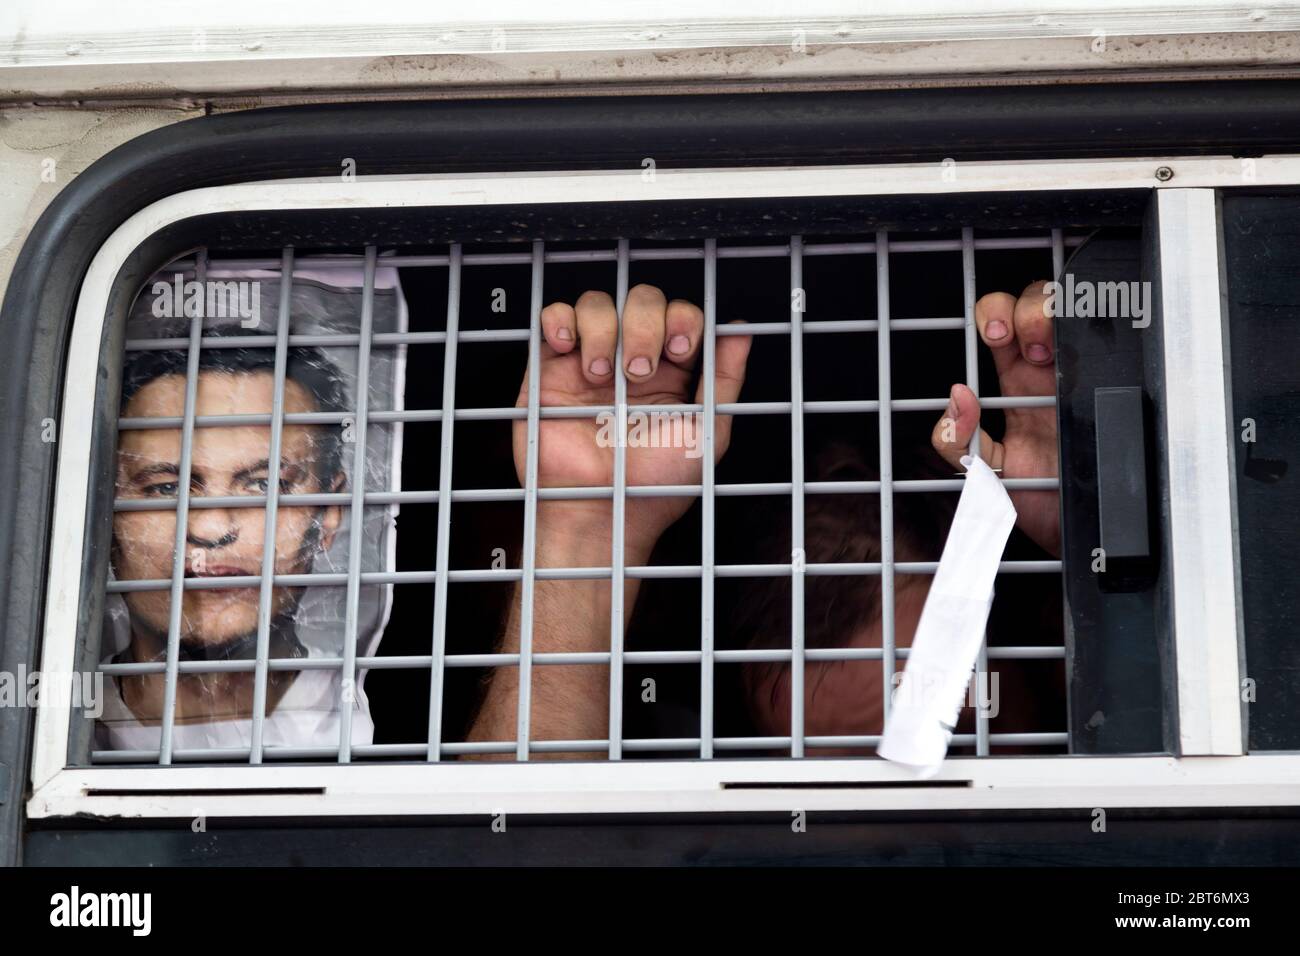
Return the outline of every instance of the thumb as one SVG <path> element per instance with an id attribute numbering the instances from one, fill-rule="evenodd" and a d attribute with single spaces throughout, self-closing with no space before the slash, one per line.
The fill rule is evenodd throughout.
<path id="1" fill-rule="evenodd" d="M 999 467 L 1003 450 L 979 425 L 981 411 L 978 398 L 969 387 L 956 383 L 950 391 L 949 404 L 932 431 L 931 440 L 933 448 L 957 473 L 965 470 L 959 460 L 969 452 L 972 437 L 978 429 L 980 457 L 992 467 Z"/>
<path id="2" fill-rule="evenodd" d="M 715 404 L 725 404 L 737 402 L 745 379 L 747 361 L 753 339 L 751 335 L 738 336 L 717 336 L 715 351 Z M 714 435 L 715 460 L 720 459 L 729 446 L 732 422 L 732 415 L 716 415 Z M 695 400 L 699 405 L 704 403 L 704 381 L 701 377 Z M 728 325 L 743 324 L 743 320 L 735 320 Z"/>

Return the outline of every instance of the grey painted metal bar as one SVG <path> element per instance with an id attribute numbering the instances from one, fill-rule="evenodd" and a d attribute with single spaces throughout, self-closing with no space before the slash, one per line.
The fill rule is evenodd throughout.
<path id="1" fill-rule="evenodd" d="M 963 319 L 966 384 L 976 396 L 980 395 L 978 372 L 978 359 L 979 339 L 975 316 L 976 290 L 975 253 L 975 241 L 972 227 L 963 227 L 962 232 L 962 257 L 964 314 Z M 971 439 L 970 452 L 972 456 L 980 456 L 980 441 L 978 426 Z"/>
<path id="2" fill-rule="evenodd" d="M 828 400 L 804 402 L 804 413 L 852 414 L 878 412 L 879 403 L 874 400 Z M 788 415 L 792 411 L 790 402 L 718 403 L 718 414 L 737 415 Z M 527 419 L 526 408 L 467 408 L 453 412 L 454 420 L 493 421 Z M 587 406 L 551 406 L 541 408 L 541 418 L 583 419 L 614 415 L 614 406 L 591 405 Z M 442 421 L 443 415 L 440 409 L 405 409 L 373 412 L 370 417 L 371 424 L 416 421 Z M 271 422 L 269 413 L 197 416 L 194 427 L 224 427 L 242 425 L 266 425 Z M 996 396 L 981 400 L 984 408 L 1016 408 L 1055 407 L 1055 396 Z M 120 420 L 119 430 L 180 427 L 183 423 L 181 417 L 128 417 Z M 335 424 L 348 417 L 347 413 L 331 412 L 285 413 L 285 424 Z M 891 403 L 892 410 L 916 412 L 942 410 L 947 406 L 948 398 L 898 399 Z M 638 405 L 638 412 L 702 412 L 703 406 L 695 402 L 677 405 L 659 404 Z M 740 328 L 739 334 L 745 334 L 743 327 L 721 326 L 717 330 L 720 335 L 726 330 Z"/>
<path id="3" fill-rule="evenodd" d="M 545 254 L 545 263 L 592 263 L 617 261 L 617 251 L 613 249 L 590 250 L 553 250 Z M 635 250 L 630 253 L 629 261 L 650 261 L 703 259 L 705 250 L 698 246 Z M 826 242 L 806 245 L 804 256 L 873 254 L 876 246 L 870 241 Z M 718 258 L 785 258 L 789 255 L 788 245 L 756 245 L 718 247 Z M 463 256 L 463 266 L 524 265 L 531 263 L 530 253 L 471 253 Z M 450 263 L 447 255 L 386 255 L 379 260 L 380 265 L 399 268 L 445 267 Z M 978 248 L 996 250 L 1033 249 L 1046 247 L 1046 240 L 1037 236 L 991 238 L 980 240 Z M 935 238 L 931 240 L 912 240 L 895 243 L 893 252 L 939 252 L 960 250 L 960 241 Z M 303 260 L 302 267 L 317 269 L 349 268 L 360 264 L 362 257 L 345 255 Z M 277 260 L 264 258 L 223 259 L 220 264 L 225 269 L 271 269 L 278 265 Z M 193 269 L 193 261 L 181 259 L 167 266 L 168 271 L 184 271 Z M 1073 235 L 1066 240 L 1071 245 L 1079 245 L 1085 237 Z"/>
<path id="4" fill-rule="evenodd" d="M 294 253 L 291 245 L 283 250 L 280 268 L 280 283 L 273 378 L 272 418 L 268 458 L 268 479 L 265 500 L 264 532 L 259 594 L 250 752 L 250 764 L 261 764 L 264 744 L 264 726 L 267 703 L 268 666 L 271 622 L 273 609 L 273 583 L 277 554 L 277 528 L 280 485 L 285 385 L 287 365 L 287 344 L 290 322 Z"/>
<path id="5" fill-rule="evenodd" d="M 432 655 L 406 655 L 387 657 L 357 656 L 357 668 L 368 670 L 428 670 L 432 662 Z M 717 663 L 789 662 L 792 656 L 789 649 L 714 649 L 713 656 Z M 844 648 L 805 648 L 805 658 L 810 661 L 882 661 L 883 648 L 848 647 Z M 609 652 L 535 652 L 531 659 L 535 666 L 607 665 Z M 444 655 L 444 666 L 451 668 L 517 667 L 521 655 L 510 653 Z M 699 664 L 703 656 L 701 651 L 624 651 L 624 661 L 628 664 Z M 990 647 L 990 658 L 1008 660 L 1064 660 L 1064 648 L 1060 646 L 1026 646 Z M 240 673 L 253 671 L 257 662 L 247 659 L 207 661 L 181 661 L 178 666 L 179 673 Z M 269 664 L 270 671 L 340 670 L 344 659 L 336 656 L 304 659 L 272 659 Z M 165 673 L 165 661 L 142 663 L 112 663 L 101 665 L 100 669 L 105 675 L 126 676 Z M 898 659 L 906 659 L 910 654 L 910 648 L 897 648 Z"/>
<path id="6" fill-rule="evenodd" d="M 1053 228 L 1050 234 L 1052 261 L 1052 280 L 1058 280 L 1062 277 L 1065 266 L 1065 254 L 1066 240 L 1061 229 Z M 985 650 L 987 656 L 994 657 L 993 649 L 989 649 L 986 641 Z M 1010 487 L 1010 482 L 1004 480 L 1004 486 Z"/>
<path id="7" fill-rule="evenodd" d="M 701 573 L 700 565 L 665 566 L 626 566 L 624 576 L 637 579 L 697 579 Z M 733 564 L 715 566 L 715 577 L 779 577 L 791 574 L 791 564 Z M 398 584 L 435 583 L 439 577 L 436 570 L 420 571 L 364 572 L 360 575 L 362 584 Z M 451 583 L 505 582 L 522 580 L 521 569 L 474 569 L 447 571 Z M 880 574 L 881 563 L 808 563 L 802 573 L 809 575 L 843 576 Z M 341 586 L 347 583 L 346 572 L 275 575 L 274 584 L 284 587 Z M 609 578 L 612 572 L 610 567 L 585 568 L 539 568 L 535 571 L 537 580 L 592 580 Z M 217 578 L 186 578 L 183 586 L 186 590 L 250 587 L 259 586 L 260 574 Z M 1060 573 L 1063 567 L 1060 560 L 1001 561 L 998 573 Z M 125 593 L 168 590 L 170 579 L 142 579 L 108 582 L 107 593 Z M 938 561 L 895 562 L 895 574 L 933 574 L 937 568 Z"/>
<path id="8" fill-rule="evenodd" d="M 616 439 L 614 448 L 611 579 L 609 704 L 608 755 L 611 760 L 622 759 L 622 718 L 624 615 L 624 596 L 626 492 L 627 384 L 624 363 L 624 322 L 629 283 L 629 241 L 621 238 L 618 242 L 616 293 L 618 325 L 615 358 Z"/>
<path id="9" fill-rule="evenodd" d="M 445 344 L 447 333 L 435 331 L 375 332 L 372 348 L 408 345 L 430 345 Z M 875 331 L 878 323 L 870 319 L 847 319 L 804 323 L 805 332 L 811 334 L 861 333 Z M 462 331 L 457 338 L 461 342 L 489 343 L 528 342 L 527 329 L 481 329 Z M 359 341 L 358 335 L 349 333 L 327 334 L 299 334 L 290 335 L 289 346 L 294 347 L 355 347 Z M 205 336 L 201 343 L 204 348 L 274 348 L 274 335 L 247 335 L 243 336 Z M 894 327 L 898 330 L 927 331 L 963 328 L 963 320 L 954 316 L 899 320 Z M 789 322 L 759 322 L 737 328 L 724 326 L 717 334 L 736 335 L 789 334 Z M 154 351 L 186 348 L 187 338 L 127 339 L 127 351 Z"/>
<path id="10" fill-rule="evenodd" d="M 791 482 L 715 484 L 715 496 L 736 497 L 791 494 Z M 806 482 L 804 494 L 845 495 L 879 493 L 879 481 L 842 481 Z M 452 492 L 452 502 L 524 501 L 524 488 L 497 489 L 459 489 Z M 893 484 L 894 493 L 923 493 L 939 491 L 961 491 L 963 478 L 950 479 L 896 479 Z M 413 491 L 366 492 L 366 505 L 439 502 L 438 490 Z M 206 508 L 259 508 L 266 503 L 266 496 L 210 496 L 190 498 L 190 510 Z M 562 488 L 538 488 L 539 500 L 583 500 L 612 497 L 612 486 Z M 703 485 L 647 485 L 628 487 L 627 496 L 635 498 L 660 497 L 699 497 Z M 350 502 L 350 494 L 332 493 L 280 495 L 280 502 L 286 506 L 330 506 Z M 114 510 L 125 512 L 176 510 L 176 499 L 117 499 Z M 1058 490 L 1058 478 L 1004 479 L 1004 485 L 1010 490 Z"/>
<path id="11" fill-rule="evenodd" d="M 1061 229 L 1055 228 L 1050 232 L 1052 260 L 1052 278 L 1056 280 L 1061 278 L 1065 267 L 1065 254 L 1066 240 Z M 986 651 L 989 657 L 996 657 L 995 650 L 988 648 L 986 643 Z M 1004 480 L 1004 485 L 1010 489 L 1010 481 Z M 1059 480 L 1057 484 L 1059 489 Z"/>
<path id="12" fill-rule="evenodd" d="M 703 404 L 701 473 L 702 497 L 700 666 L 700 758 L 709 759 L 713 756 L 712 740 L 714 729 L 714 656 L 715 634 L 714 605 L 715 526 L 716 358 L 717 295 L 716 284 L 716 238 L 705 239 L 704 258 Z"/>
<path id="13" fill-rule="evenodd" d="M 442 331 L 408 331 L 399 332 L 376 332 L 371 343 L 372 348 L 408 345 L 429 345 L 446 344 L 446 333 Z M 293 347 L 356 347 L 361 339 L 354 333 L 297 333 L 290 336 L 289 345 Z M 204 348 L 272 348 L 274 343 L 274 335 L 246 335 L 204 337 Z M 461 342 L 527 342 L 527 329 L 484 329 L 462 331 L 458 337 Z M 186 340 L 174 338 L 127 339 L 127 351 L 154 351 L 183 347 Z"/>
<path id="14" fill-rule="evenodd" d="M 791 572 L 791 758 L 802 758 L 804 754 L 806 660 L 805 655 L 805 581 L 803 572 L 806 565 L 805 534 L 803 408 L 803 357 L 802 322 L 807 303 L 806 291 L 803 284 L 802 236 L 791 236 L 789 248 L 790 303 L 791 475 L 792 480 L 791 523 L 792 567 Z"/>
<path id="15" fill-rule="evenodd" d="M 524 517 L 522 549 L 522 579 L 521 584 L 519 673 L 517 707 L 516 760 L 527 761 L 529 752 L 536 554 L 536 541 L 539 441 L 541 311 L 543 307 L 544 243 L 536 240 L 533 244 L 529 318 L 530 332 L 528 370 Z"/>
<path id="16" fill-rule="evenodd" d="M 171 764 L 178 685 L 178 670 L 188 536 L 188 508 L 192 468 L 193 435 L 196 410 L 203 313 L 201 309 L 192 319 L 190 327 L 178 481 L 178 492 L 174 533 L 174 547 L 170 583 L 170 596 L 166 659 L 167 669 L 164 684 L 164 700 L 160 739 L 159 764 Z M 204 249 L 197 256 L 196 276 L 201 285 L 205 281 L 207 253 Z"/>
<path id="17" fill-rule="evenodd" d="M 972 227 L 963 227 L 962 232 L 963 301 L 966 324 L 964 332 L 966 384 L 976 396 L 980 396 L 978 368 L 979 335 L 975 319 L 976 285 L 975 241 Z M 989 746 L 989 725 L 986 707 L 976 707 L 976 741 L 977 755 L 987 755 Z M 975 681 L 979 687 L 980 676 L 988 673 L 988 650 L 986 633 L 977 657 Z M 973 457 L 981 456 L 979 427 L 977 426 L 972 436 L 968 453 Z"/>
<path id="18" fill-rule="evenodd" d="M 882 668 L 882 699 L 884 716 L 887 721 L 891 711 L 896 661 L 894 520 L 893 495 L 892 392 L 890 325 L 891 310 L 889 274 L 890 245 L 887 231 L 877 231 L 876 271 L 878 332 L 877 351 L 879 402 L 878 428 L 880 492 L 881 608 L 883 663 Z"/>
<path id="19" fill-rule="evenodd" d="M 446 619 L 448 606 L 450 523 L 452 507 L 448 504 L 452 487 L 453 443 L 455 415 L 443 419 L 440 438 L 439 505 L 437 519 L 435 590 L 430 693 L 426 758 L 430 762 L 439 761 L 441 753 L 442 721 L 444 682 L 443 664 L 446 642 Z M 444 354 L 442 406 L 444 413 L 454 410 L 455 395 L 462 250 L 460 244 L 452 243 L 449 256 L 448 295 L 446 326 L 447 339 Z"/>
<path id="20" fill-rule="evenodd" d="M 338 759 L 341 764 L 351 761 L 351 735 L 357 674 L 355 664 L 359 628 L 360 582 L 364 537 L 364 495 L 367 476 L 366 465 L 370 368 L 370 338 L 373 324 L 374 292 L 377 251 L 375 246 L 366 248 L 359 346 L 356 379 L 356 416 L 354 426 L 355 447 L 353 457 L 346 598 L 345 602 L 344 659 L 340 685 L 339 716 L 340 738 Z"/>
<path id="21" fill-rule="evenodd" d="M 991 735 L 991 746 L 1064 747 L 1068 741 L 1067 733 L 1008 733 Z M 627 752 L 677 751 L 690 752 L 702 746 L 699 738 L 635 738 L 622 741 Z M 713 739 L 714 749 L 730 751 L 786 749 L 790 742 L 790 737 L 734 737 Z M 516 748 L 514 741 L 450 742 L 441 747 L 442 756 L 509 754 Z M 600 753 L 608 748 L 608 740 L 555 740 L 533 742 L 532 749 L 537 752 L 556 753 Z M 176 761 L 199 762 L 247 761 L 249 748 L 176 750 Z M 354 747 L 354 755 L 361 758 L 419 757 L 425 752 L 423 744 L 373 744 Z M 159 751 L 134 750 L 130 751 L 94 751 L 93 763 L 125 765 L 157 762 Z M 872 735 L 807 737 L 807 747 L 817 749 L 877 746 L 880 737 Z M 325 759 L 334 754 L 330 748 L 277 748 L 267 748 L 266 757 L 277 760 Z M 953 735 L 951 747 L 972 746 L 975 735 Z"/>

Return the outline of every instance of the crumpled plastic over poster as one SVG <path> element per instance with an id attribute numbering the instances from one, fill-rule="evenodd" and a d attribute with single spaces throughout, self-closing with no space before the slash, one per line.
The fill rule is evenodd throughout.
<path id="1" fill-rule="evenodd" d="M 185 292 L 200 293 L 204 335 L 209 336 L 272 336 L 258 348 L 204 347 L 201 354 L 196 414 L 270 414 L 280 293 L 279 271 L 232 270 L 213 260 L 207 268 L 207 289 L 193 284 L 194 274 L 165 270 L 146 283 L 128 318 L 127 340 L 189 337 Z M 342 424 L 287 424 L 283 427 L 281 493 L 350 492 L 355 486 L 357 345 L 289 346 L 284 411 L 341 411 Z M 362 671 L 346 684 L 339 666 L 307 667 L 269 671 L 262 744 L 269 748 L 337 748 L 341 737 L 340 707 L 351 706 L 351 744 L 371 744 L 373 729 Z M 247 749 L 252 742 L 253 674 L 247 671 L 180 674 L 172 744 L 176 750 Z M 271 658 L 342 659 L 347 627 L 347 586 L 277 587 L 272 590 Z M 221 661 L 255 656 L 259 587 L 184 590 L 180 660 Z M 195 426 L 191 496 L 266 494 L 270 425 Z M 265 513 L 261 504 L 249 509 L 191 509 L 187 526 L 186 575 L 259 574 L 264 551 Z M 352 335 L 361 330 L 363 272 L 360 267 L 320 266 L 305 258 L 294 266 L 289 325 L 290 336 Z M 279 506 L 277 529 L 277 573 L 346 573 L 355 521 L 349 500 L 336 507 Z M 103 713 L 96 727 L 96 747 L 101 750 L 158 751 L 165 675 L 154 673 L 105 677 Z M 165 661 L 170 595 L 166 590 L 106 594 L 101 655 L 104 664 Z M 117 498 L 175 497 L 181 442 L 180 427 L 118 431 Z M 174 510 L 115 511 L 110 580 L 170 578 L 175 534 Z M 123 372 L 123 417 L 183 415 L 186 349 L 128 351 Z M 368 422 L 365 434 L 365 489 L 400 491 L 402 424 Z M 367 399 L 370 411 L 403 409 L 406 346 L 371 346 Z M 361 572 L 395 570 L 395 505 L 363 507 Z M 356 654 L 374 655 L 391 611 L 392 584 L 362 584 L 357 608 Z M 406 332 L 408 315 L 396 268 L 375 270 L 372 333 Z"/>

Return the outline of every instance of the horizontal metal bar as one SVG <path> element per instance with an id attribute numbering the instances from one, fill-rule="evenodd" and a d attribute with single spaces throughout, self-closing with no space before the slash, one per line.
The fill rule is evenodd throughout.
<path id="1" fill-rule="evenodd" d="M 692 751 L 699 750 L 700 738 L 634 738 L 621 741 L 624 752 Z M 538 753 L 603 753 L 608 749 L 609 740 L 531 740 L 529 750 Z M 516 741 L 444 742 L 440 749 L 443 756 L 515 754 Z M 1069 736 L 1064 733 L 1006 733 L 989 735 L 990 746 L 1064 746 Z M 353 745 L 352 758 L 382 758 L 407 757 L 423 759 L 427 752 L 427 744 Z M 205 749 L 173 750 L 173 762 L 248 761 L 249 748 L 211 748 Z M 771 750 L 789 748 L 790 737 L 729 737 L 713 739 L 714 748 L 720 750 Z M 91 753 L 94 764 L 157 764 L 159 753 L 155 750 L 98 750 Z M 338 748 L 292 748 L 267 746 L 263 752 L 264 759 L 311 759 L 333 761 Z M 875 747 L 881 738 L 872 735 L 850 736 L 807 736 L 806 747 L 821 748 Z M 951 737 L 951 747 L 975 746 L 975 734 L 958 734 Z"/>
<path id="2" fill-rule="evenodd" d="M 697 260 L 705 258 L 703 247 L 689 246 L 676 248 L 633 249 L 628 252 L 630 261 Z M 1005 250 L 1051 248 L 1051 235 L 978 239 L 974 245 L 977 250 Z M 583 250 L 554 250 L 544 253 L 544 263 L 588 263 L 617 261 L 616 249 Z M 875 241 L 857 242 L 828 242 L 805 245 L 803 255 L 810 256 L 873 254 L 875 250 Z M 718 258 L 783 258 L 789 255 L 789 244 L 717 247 Z M 961 251 L 960 238 L 890 242 L 890 253 Z M 531 253 L 466 253 L 462 259 L 462 266 L 499 265 L 529 265 L 532 261 Z M 443 255 L 381 256 L 377 263 L 381 266 L 402 268 L 447 267 L 449 256 Z M 357 268 L 365 258 L 356 254 L 319 259 L 300 259 L 297 264 L 299 269 L 319 270 Z M 268 258 L 223 259 L 215 264 L 221 270 L 278 270 L 281 260 Z M 193 270 L 192 260 L 177 260 L 159 272 L 184 272 Z M 1070 236 L 1064 240 L 1067 247 L 1082 244 L 1083 236 Z"/>
<path id="3" fill-rule="evenodd" d="M 447 333 L 443 331 L 374 332 L 372 347 L 391 347 L 401 345 L 446 344 Z M 292 347 L 359 347 L 361 339 L 358 333 L 297 333 L 289 336 L 288 345 Z M 456 338 L 457 342 L 484 343 L 518 341 L 527 342 L 528 329 L 483 329 L 457 331 Z M 206 336 L 201 339 L 202 348 L 274 348 L 275 335 L 230 336 Z M 152 351 L 182 348 L 187 340 L 178 338 L 128 339 L 125 344 L 126 351 Z"/>
<path id="4" fill-rule="evenodd" d="M 273 584 L 284 587 L 334 587 L 347 585 L 347 572 L 274 575 Z M 521 581 L 522 569 L 499 569 L 465 569 L 448 571 L 449 580 L 454 583 L 482 583 Z M 628 566 L 625 571 L 628 577 L 644 579 L 689 579 L 702 577 L 699 565 L 675 566 Z M 718 577 L 789 577 L 791 564 L 733 564 L 715 566 Z M 362 585 L 435 583 L 436 571 L 361 572 L 360 578 Z M 218 577 L 183 578 L 184 590 L 250 588 L 260 584 L 260 574 Z M 868 576 L 881 574 L 881 563 L 845 563 L 807 564 L 805 573 L 814 576 Z M 611 567 L 537 568 L 538 580 L 598 580 L 611 578 Z M 998 573 L 1060 573 L 1063 566 L 1060 560 L 1021 560 L 1000 562 Z M 170 579 L 139 579 L 107 582 L 107 593 L 130 593 L 170 589 Z M 938 561 L 895 562 L 898 573 L 928 575 L 937 571 Z"/>
<path id="5" fill-rule="evenodd" d="M 393 347 L 401 345 L 445 345 L 448 333 L 439 331 L 408 331 L 403 332 L 375 333 L 372 347 Z M 878 330 L 878 320 L 869 319 L 811 321 L 804 325 L 805 334 L 823 334 L 873 332 Z M 528 329 L 505 329 L 457 330 L 457 342 L 478 343 L 528 342 Z M 240 348 L 275 348 L 275 336 L 271 335 L 205 336 L 200 341 L 203 349 Z M 321 334 L 291 334 L 288 343 L 290 347 L 357 347 L 361 341 L 356 333 Z M 790 334 L 790 322 L 771 321 L 719 326 L 714 333 L 723 336 L 738 336 Z M 900 320 L 890 326 L 902 331 L 930 331 L 963 328 L 962 318 L 935 317 Z M 129 339 L 125 346 L 127 351 L 183 350 L 188 344 L 188 339 L 172 337 L 152 339 Z"/>
<path id="6" fill-rule="evenodd" d="M 804 401 L 804 412 L 833 414 L 852 413 L 878 413 L 879 400 Z M 456 421 L 502 421 L 527 419 L 527 408 L 502 407 L 493 408 L 458 409 L 453 413 Z M 789 402 L 738 402 L 717 404 L 717 414 L 734 415 L 768 414 L 789 415 L 793 410 Z M 614 415 L 613 405 L 585 405 L 581 406 L 546 406 L 539 410 L 543 419 L 582 419 Z M 443 415 L 439 409 L 406 409 L 370 412 L 366 419 L 372 423 L 440 421 Z M 271 424 L 270 413 L 195 416 L 194 427 L 227 427 Z M 1055 407 L 1055 396 L 981 397 L 983 409 L 1001 409 Z M 119 420 L 118 430 L 177 428 L 183 423 L 180 416 L 124 417 Z M 338 424 L 355 416 L 350 412 L 300 412 L 284 414 L 285 424 Z M 703 405 L 692 403 L 630 405 L 628 414 L 675 414 L 702 413 Z M 890 404 L 894 411 L 943 411 L 949 402 L 947 398 L 896 399 Z"/>
<path id="7" fill-rule="evenodd" d="M 725 497 L 775 496 L 790 494 L 793 486 L 788 482 L 736 483 L 715 486 L 715 494 Z M 412 490 L 396 492 L 366 492 L 365 505 L 412 504 L 437 504 L 440 492 L 434 490 Z M 881 483 L 877 481 L 806 482 L 804 492 L 821 495 L 877 494 Z M 499 489 L 461 489 L 452 492 L 452 503 L 470 503 L 523 501 L 524 489 L 503 488 Z M 904 479 L 894 481 L 894 490 L 906 493 L 961 492 L 964 478 L 948 479 Z M 561 487 L 538 489 L 542 500 L 584 500 L 609 498 L 613 494 L 610 486 Z M 266 495 L 197 497 L 190 499 L 190 508 L 260 508 L 266 504 Z M 282 506 L 326 507 L 350 501 L 348 493 L 281 494 L 279 501 Z M 698 497 L 703 489 L 698 485 L 628 486 L 628 497 Z M 121 512 L 170 511 L 175 509 L 175 498 L 119 499 L 115 500 L 114 509 Z M 1009 490 L 1055 490 L 1060 487 L 1058 478 L 1003 479 L 1003 485 Z"/>
<path id="8" fill-rule="evenodd" d="M 716 650 L 713 658 L 719 663 L 746 663 L 789 662 L 792 653 L 789 648 Z M 431 667 L 432 655 L 408 655 L 388 657 L 357 657 L 356 670 L 422 670 Z M 1060 646 L 1026 646 L 989 647 L 989 658 L 1007 660 L 1064 660 L 1064 648 Z M 623 655 L 628 664 L 699 664 L 702 658 L 702 651 L 675 650 L 671 651 L 628 651 Z M 882 659 L 883 649 L 849 647 L 845 648 L 808 648 L 804 653 L 808 661 L 873 661 Z M 546 652 L 532 655 L 535 664 L 560 666 L 609 664 L 609 652 Z M 520 655 L 507 653 L 445 655 L 446 666 L 464 668 L 505 667 L 518 665 Z M 242 660 L 182 661 L 177 664 L 180 673 L 237 673 L 254 671 L 256 661 Z M 273 671 L 338 670 L 345 665 L 341 657 L 317 658 L 271 658 L 268 668 Z M 100 665 L 99 671 L 110 676 L 132 676 L 165 672 L 165 662 L 158 661 L 139 663 L 112 663 Z M 894 653 L 905 660 L 910 654 L 910 648 L 898 648 Z"/>

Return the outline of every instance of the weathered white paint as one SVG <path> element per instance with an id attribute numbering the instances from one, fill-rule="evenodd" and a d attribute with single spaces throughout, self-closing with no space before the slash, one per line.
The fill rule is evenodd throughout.
<path id="1" fill-rule="evenodd" d="M 30 230 L 58 193 L 77 175 L 111 149 L 154 129 L 201 114 L 199 109 L 135 108 L 95 110 L 33 109 L 0 111 L 0 300 L 7 287 L 10 273 Z"/>
<path id="2" fill-rule="evenodd" d="M 1094 808 L 1292 806 L 1300 804 L 1300 756 L 1279 754 L 1230 757 L 1039 757 L 959 758 L 946 761 L 936 776 L 911 788 L 896 785 L 913 779 L 905 770 L 879 759 L 593 762 L 534 762 L 524 765 L 476 762 L 406 765 L 388 763 L 323 766 L 97 768 L 65 771 L 33 794 L 26 807 L 32 818 L 74 815 L 144 818 L 338 816 L 523 813 L 789 812 L 793 806 L 806 810 L 1090 809 Z M 227 797 L 214 790 L 244 791 Z M 319 792 L 286 792 L 305 787 Z"/>
<path id="3" fill-rule="evenodd" d="M 378 5 L 322 0 L 305 17 L 300 8 L 247 0 L 205 6 L 149 0 L 68 0 L 59 4 L 11 0 L 0 11 L 0 100 L 269 96 L 322 91 L 526 91 L 555 86 L 695 84 L 886 80 L 911 84 L 928 78 L 1121 73 L 1162 70 L 1184 75 L 1198 71 L 1294 70 L 1300 11 L 1293 3 L 1252 3 L 1241 0 L 982 0 L 975 16 L 964 0 L 875 0 L 867 9 L 857 0 L 754 0 L 740 8 L 720 0 L 555 0 L 489 0 L 456 9 L 453 20 L 429 16 L 440 8 L 413 0 Z"/>
<path id="4" fill-rule="evenodd" d="M 1175 673 L 1177 685 L 1179 753 L 1189 755 L 1242 754 L 1245 744 L 1242 691 L 1239 589 L 1233 485 L 1234 432 L 1228 421 L 1228 359 L 1225 347 L 1226 290 L 1223 283 L 1217 194 L 1214 189 L 1162 189 L 1157 200 L 1164 370 L 1164 414 L 1167 424 L 1169 559 L 1173 567 L 1172 607 Z"/>

